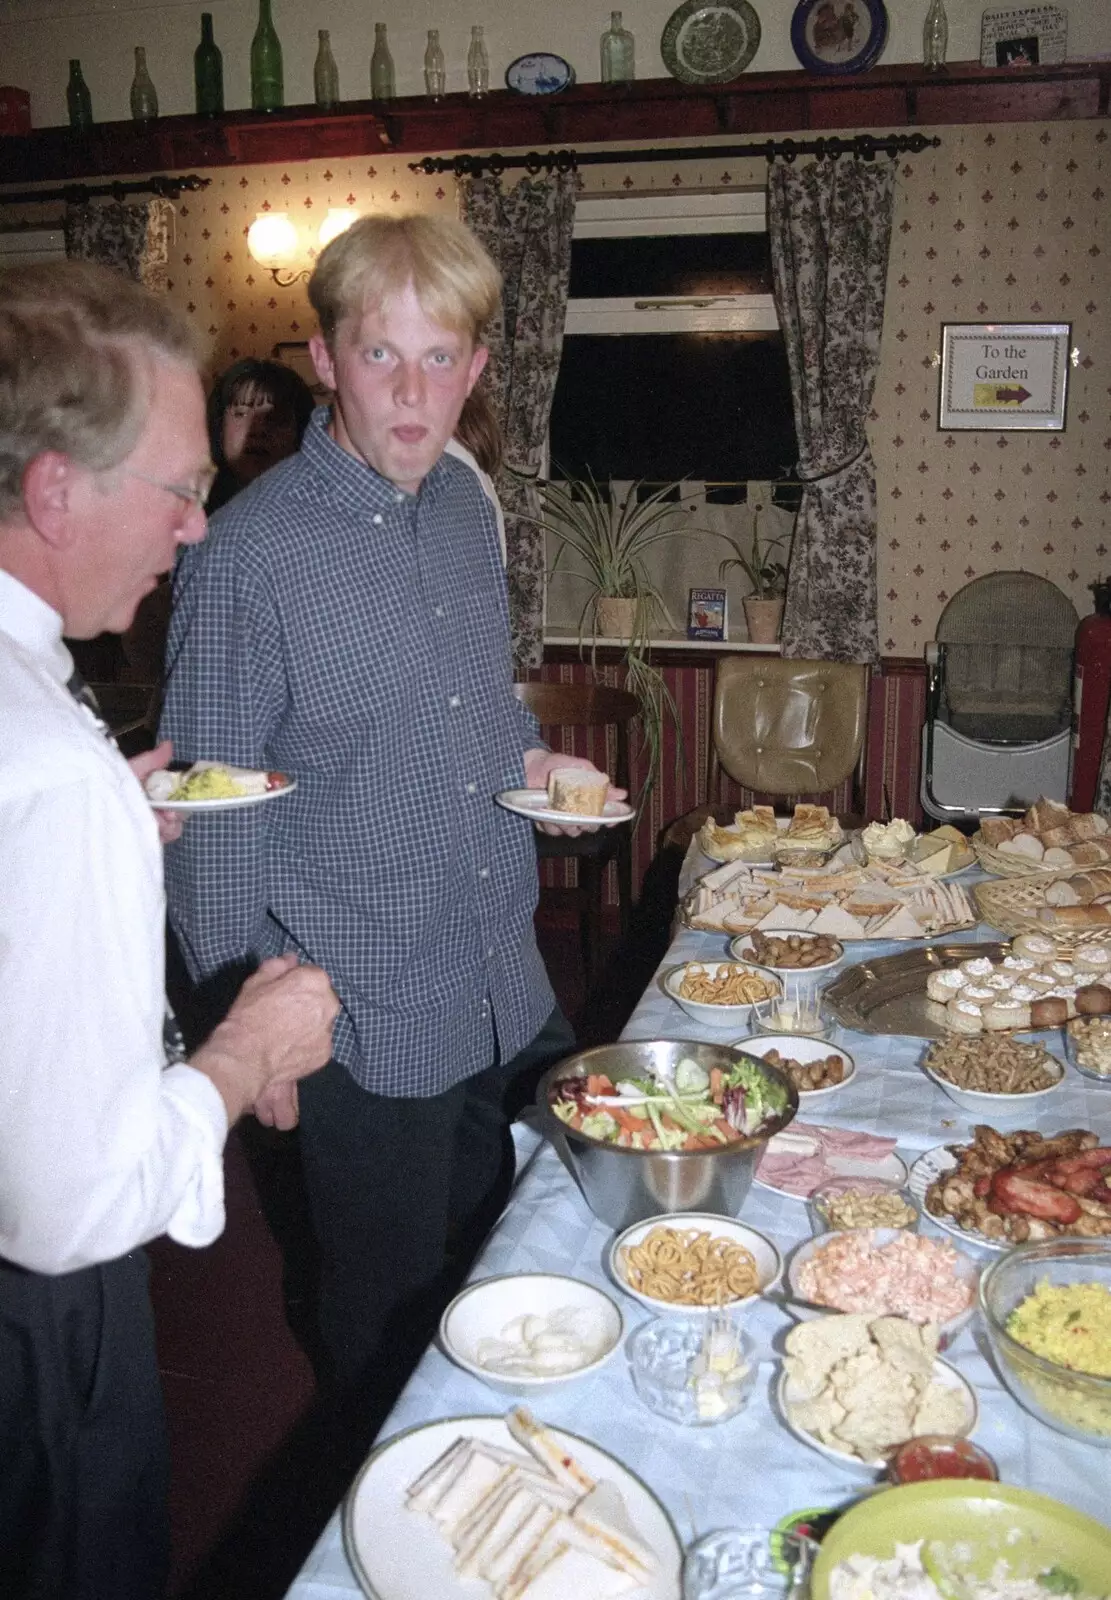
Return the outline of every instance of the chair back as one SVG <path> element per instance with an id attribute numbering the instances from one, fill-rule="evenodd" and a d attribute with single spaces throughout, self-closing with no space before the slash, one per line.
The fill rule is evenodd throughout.
<path id="1" fill-rule="evenodd" d="M 869 668 L 863 664 L 774 658 L 758 655 L 732 655 L 719 660 L 716 673 L 712 733 L 712 752 L 723 771 L 747 789 L 773 795 L 824 794 L 845 781 L 855 771 L 862 752 L 867 724 Z"/>
<path id="2" fill-rule="evenodd" d="M 1070 725 L 1073 645 L 1079 618 L 1071 600 L 1048 579 L 1024 571 L 1001 571 L 973 580 L 951 598 L 938 621 L 936 638 L 943 666 L 939 715 L 965 736 L 979 740 L 1035 742 L 1051 736 Z"/>
<path id="3" fill-rule="evenodd" d="M 639 714 L 639 704 L 635 696 L 628 691 L 600 684 L 573 684 L 542 682 L 514 683 L 514 694 L 536 717 L 541 727 L 562 726 L 614 727 L 616 735 L 615 760 L 610 776 L 617 786 L 628 789 L 630 777 L 628 723 Z"/>

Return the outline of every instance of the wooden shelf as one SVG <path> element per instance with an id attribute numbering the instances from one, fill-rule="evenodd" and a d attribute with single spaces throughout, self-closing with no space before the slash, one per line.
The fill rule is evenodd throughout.
<path id="1" fill-rule="evenodd" d="M 232 112 L 216 118 L 166 117 L 149 126 L 124 121 L 97 125 L 85 135 L 57 127 L 0 139 L 0 170 L 9 184 L 65 180 L 254 163 L 284 162 L 372 155 L 651 142 L 682 137 L 750 136 L 837 129 L 886 129 L 964 123 L 1082 119 L 1107 116 L 1111 86 L 1111 59 L 1028 69 L 984 69 L 977 63 L 958 63 L 934 73 L 906 65 L 880 67 L 858 77 L 820 79 L 798 71 L 744 75 L 728 84 L 694 88 L 669 78 L 638 82 L 623 88 L 586 83 L 553 97 L 525 97 L 501 90 L 479 101 L 453 94 L 434 104 L 419 96 L 381 104 L 353 101 L 328 114 L 313 106 L 289 108 L 277 113 Z"/>

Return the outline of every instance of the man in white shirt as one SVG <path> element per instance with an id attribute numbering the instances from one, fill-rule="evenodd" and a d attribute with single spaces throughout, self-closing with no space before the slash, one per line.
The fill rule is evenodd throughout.
<path id="1" fill-rule="evenodd" d="M 162 837 L 173 837 L 177 819 L 155 819 L 137 779 L 169 760 L 169 745 L 127 764 L 77 693 L 63 639 L 124 630 L 181 545 L 205 536 L 203 505 L 211 475 L 202 393 L 189 333 L 162 301 L 106 269 L 72 263 L 0 273 L 0 1594 L 7 1600 L 153 1600 L 163 1588 L 167 1563 L 166 1446 L 142 1244 L 163 1233 L 193 1247 L 210 1243 L 224 1226 L 222 1151 L 229 1126 L 271 1091 L 323 1066 L 338 1003 L 323 972 L 284 958 L 263 963 L 229 1014 L 190 1061 L 167 1066 L 164 1045 Z"/>

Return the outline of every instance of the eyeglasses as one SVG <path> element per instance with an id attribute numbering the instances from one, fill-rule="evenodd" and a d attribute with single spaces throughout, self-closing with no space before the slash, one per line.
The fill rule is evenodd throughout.
<path id="1" fill-rule="evenodd" d="M 206 472 L 196 485 L 184 485 L 171 483 L 159 480 L 132 469 L 122 469 L 125 475 L 171 494 L 194 509 L 203 509 L 215 480 L 215 471 Z"/>

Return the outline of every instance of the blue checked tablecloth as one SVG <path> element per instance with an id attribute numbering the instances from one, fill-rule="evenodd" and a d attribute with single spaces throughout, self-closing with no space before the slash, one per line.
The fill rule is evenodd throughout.
<path id="1" fill-rule="evenodd" d="M 789 1434 L 774 1414 L 771 1393 L 777 1368 L 773 1350 L 792 1321 L 784 1311 L 762 1304 L 746 1321 L 763 1354 L 758 1390 L 741 1416 L 717 1427 L 687 1430 L 660 1419 L 640 1403 L 621 1355 L 594 1378 L 556 1390 L 542 1405 L 542 1419 L 595 1441 L 643 1478 L 665 1504 L 685 1539 L 727 1525 L 773 1524 L 791 1510 L 833 1505 L 859 1492 L 869 1479 L 840 1469 Z M 475 1268 L 474 1277 L 517 1271 L 556 1271 L 579 1276 L 612 1290 L 603 1265 L 613 1233 L 592 1217 L 552 1149 L 530 1135 L 521 1140 L 522 1170 L 511 1201 Z M 1014 1402 L 995 1376 L 973 1318 L 946 1355 L 974 1385 L 982 1411 L 976 1438 L 996 1459 L 1003 1480 L 1048 1494 L 1108 1521 L 1107 1451 L 1070 1440 L 1036 1421 Z M 855 1056 L 857 1077 L 807 1119 L 896 1137 L 908 1167 L 925 1149 L 964 1138 L 970 1119 L 916 1068 L 924 1042 L 909 1037 L 875 1036 L 834 1028 L 830 1040 Z M 500 1396 L 456 1367 L 434 1346 L 428 1349 L 382 1430 L 382 1438 L 419 1423 L 458 1414 L 503 1412 Z M 360 1592 L 343 1551 L 337 1512 L 289 1592 L 289 1600 L 327 1600 Z M 1111 1140 L 1111 1089 L 1070 1071 L 1045 1120 L 1046 1129 L 1087 1126 Z M 741 1219 L 773 1238 L 784 1254 L 810 1233 L 804 1203 L 754 1186 L 741 1209 Z M 697 1037 L 699 1030 L 659 988 L 658 973 L 629 1021 L 624 1038 Z M 727 952 L 723 935 L 679 931 L 659 971 L 686 959 L 721 959 Z M 845 966 L 907 947 L 877 942 L 851 945 L 839 969 L 820 975 L 827 983 Z M 619 1295 L 629 1331 L 648 1316 L 636 1302 Z M 983 926 L 960 937 L 968 940 L 1000 938 Z M 1062 1052 L 1061 1034 L 1041 1036 L 1054 1053 Z M 948 1238 L 926 1223 L 923 1231 Z"/>

